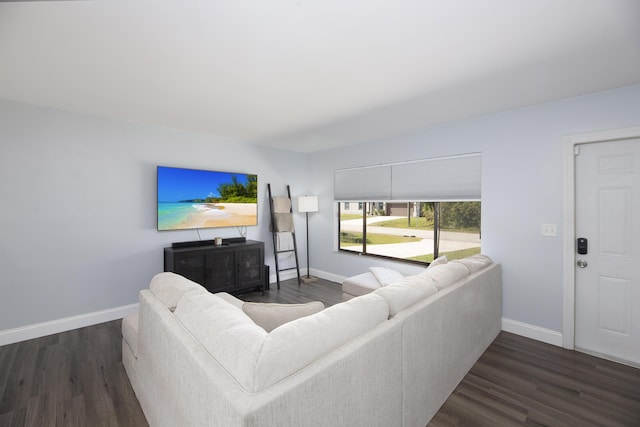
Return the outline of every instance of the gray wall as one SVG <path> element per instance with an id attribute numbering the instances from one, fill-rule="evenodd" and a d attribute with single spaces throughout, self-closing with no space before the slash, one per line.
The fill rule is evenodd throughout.
<path id="1" fill-rule="evenodd" d="M 176 241 L 199 240 L 196 231 L 156 232 L 156 165 L 257 173 L 259 181 L 259 226 L 247 228 L 247 238 L 265 241 L 268 262 L 273 266 L 272 248 L 268 226 L 267 181 L 284 194 L 286 184 L 291 184 L 294 195 L 307 193 L 308 176 L 307 156 L 222 139 L 207 135 L 86 116 L 9 102 L 0 101 L 0 331 L 57 320 L 136 303 L 139 290 L 147 286 L 151 277 L 163 269 L 162 248 Z M 203 239 L 239 236 L 238 229 L 233 227 L 199 231 Z M 297 226 L 304 227 L 304 218 L 300 215 L 295 218 Z"/>
<path id="2" fill-rule="evenodd" d="M 562 331 L 562 302 L 563 142 L 566 135 L 640 125 L 640 84 L 619 89 L 457 122 L 402 137 L 333 150 L 314 155 L 312 166 L 312 187 L 321 199 L 320 213 L 313 215 L 310 241 L 315 249 L 311 257 L 312 267 L 345 276 L 361 273 L 373 264 L 394 265 L 388 262 L 334 252 L 335 236 L 325 231 L 335 223 L 332 181 L 334 169 L 482 151 L 482 247 L 484 252 L 503 264 L 503 317 L 554 331 Z M 542 237 L 539 226 L 547 223 L 558 224 L 558 237 Z M 395 268 L 408 273 L 412 268 L 396 263 Z"/>

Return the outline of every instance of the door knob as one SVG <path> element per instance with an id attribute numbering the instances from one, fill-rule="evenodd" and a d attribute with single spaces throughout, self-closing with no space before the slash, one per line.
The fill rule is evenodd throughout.
<path id="1" fill-rule="evenodd" d="M 581 268 L 583 268 L 587 267 L 588 264 L 587 261 L 581 259 L 577 261 L 577 266 Z"/>

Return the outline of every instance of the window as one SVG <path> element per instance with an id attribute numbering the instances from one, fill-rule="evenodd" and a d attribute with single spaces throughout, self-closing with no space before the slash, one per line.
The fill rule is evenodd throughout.
<path id="1" fill-rule="evenodd" d="M 348 209 L 348 202 L 339 202 L 339 249 L 362 254 L 402 260 L 410 262 L 429 263 L 438 256 L 445 255 L 450 259 L 458 259 L 474 254 L 480 253 L 480 215 L 481 201 L 445 202 L 390 202 L 358 202 L 358 210 Z"/>
<path id="2" fill-rule="evenodd" d="M 338 203 L 339 215 L 339 250 L 418 263 L 430 263 L 434 258 L 445 254 L 452 260 L 480 252 L 480 224 L 482 153 L 463 153 L 434 158 L 410 160 L 402 162 L 354 167 L 334 170 L 334 200 Z M 357 202 L 358 210 L 353 209 Z"/>

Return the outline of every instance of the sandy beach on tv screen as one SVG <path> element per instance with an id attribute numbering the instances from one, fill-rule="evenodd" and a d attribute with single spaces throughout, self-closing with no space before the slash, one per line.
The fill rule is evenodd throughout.
<path id="1" fill-rule="evenodd" d="M 203 206 L 203 209 L 196 213 L 190 215 L 188 222 L 188 227 L 193 228 L 220 227 L 231 226 L 254 225 L 257 223 L 257 211 L 256 204 L 252 203 L 215 203 L 217 204 Z"/>

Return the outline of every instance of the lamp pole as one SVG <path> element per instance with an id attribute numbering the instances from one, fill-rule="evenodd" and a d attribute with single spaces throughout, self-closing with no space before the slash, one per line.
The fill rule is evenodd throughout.
<path id="1" fill-rule="evenodd" d="M 305 212 L 306 216 L 306 236 L 307 256 L 307 280 L 311 280 L 310 273 L 310 267 L 309 246 L 309 212 Z"/>
<path id="2" fill-rule="evenodd" d="M 298 211 L 302 213 L 303 212 L 305 213 L 306 221 L 306 238 L 307 260 L 307 273 L 306 277 L 301 278 L 304 283 L 308 283 L 315 282 L 317 279 L 311 276 L 310 275 L 310 260 L 309 227 L 309 213 L 318 211 L 318 196 L 302 196 L 298 198 Z"/>

